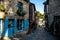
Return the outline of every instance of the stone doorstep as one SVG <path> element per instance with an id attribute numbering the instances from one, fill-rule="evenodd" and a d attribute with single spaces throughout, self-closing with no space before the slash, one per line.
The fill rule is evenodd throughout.
<path id="1" fill-rule="evenodd" d="M 21 31 L 23 32 L 18 32 L 12 36 L 12 38 L 17 36 L 18 35 L 22 35 L 20 36 L 26 35 L 28 31 Z"/>
<path id="2" fill-rule="evenodd" d="M 19 32 L 16 34 L 23 35 L 27 34 L 28 31 L 21 31 L 23 32 Z"/>
<path id="3" fill-rule="evenodd" d="M 3 40 L 12 40 L 8 37 L 3 37 Z"/>

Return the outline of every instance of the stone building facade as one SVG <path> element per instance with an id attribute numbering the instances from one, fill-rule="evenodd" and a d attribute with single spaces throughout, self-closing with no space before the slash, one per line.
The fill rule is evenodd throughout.
<path id="1" fill-rule="evenodd" d="M 9 16 L 7 17 L 13 16 L 13 19 L 16 15 L 17 16 L 18 4 L 19 2 L 22 3 L 23 10 L 26 11 L 26 15 L 24 17 L 25 19 L 29 19 L 29 1 L 25 0 L 3 0 L 2 2 L 6 9 L 7 15 L 6 13 L 6 17 Z"/>
<path id="2" fill-rule="evenodd" d="M 32 29 L 36 28 L 36 24 L 35 26 L 36 22 L 36 13 L 35 4 L 34 4 L 30 2 L 29 5 L 29 28 L 28 33 L 31 33 Z"/>
<path id="3" fill-rule="evenodd" d="M 30 3 L 30 0 L 0 0 L 0 5 L 3 5 L 5 7 L 5 18 L 2 20 L 3 21 L 3 24 L 2 24 L 2 22 L 1 22 L 2 25 L 3 25 L 3 27 L 1 26 L 1 29 L 3 29 L 2 33 L 0 33 L 0 34 L 2 34 L 2 35 L 0 35 L 0 38 L 2 38 L 3 37 L 4 39 L 7 39 L 8 37 L 12 37 L 15 33 L 17 33 L 17 32 L 23 32 L 23 33 L 25 32 L 25 33 L 29 32 L 29 30 L 30 28 L 29 28 L 29 21 L 32 20 L 32 24 L 35 21 L 35 17 L 37 16 L 35 15 L 36 12 L 35 11 L 37 10 L 35 9 L 35 4 L 32 3 Z M 31 19 L 29 20 L 29 19 Z M 0 31 L 1 32 L 1 30 Z M 4 25 L 3 24 L 4 24 Z M 3 33 L 3 34 L 2 33 Z M 2 36 L 3 35 L 3 36 Z"/>
<path id="4" fill-rule="evenodd" d="M 60 28 L 58 25 L 57 27 L 57 23 L 60 24 L 58 23 L 60 20 L 60 2 L 59 4 L 60 0 L 46 0 L 46 2 L 44 2 L 45 9 L 44 9 L 46 16 L 46 18 L 47 22 L 46 22 L 48 26 L 47 25 L 48 30 L 52 31 L 55 35 L 56 31 L 58 31 L 57 29 Z M 59 32 L 60 32 L 60 31 L 59 31 Z"/>
<path id="5" fill-rule="evenodd" d="M 4 30 L 2 35 L 0 35 L 1 36 L 0 39 L 1 37 L 4 37 L 5 39 L 9 37 L 12 37 L 14 33 L 15 34 L 16 32 L 21 32 L 21 31 L 24 31 L 27 32 L 29 27 L 28 25 L 29 24 L 29 20 L 28 19 L 29 19 L 29 3 L 30 3 L 30 0 L 0 0 L 0 5 L 3 5 L 5 7 L 5 18 L 3 20 L 4 25 L 3 25 L 4 29 L 3 29 Z M 23 17 L 22 14 L 21 14 L 22 12 L 26 14 Z M 2 36 L 2 35 L 4 35 Z M 1 26 L 2 27 L 2 26 Z M 0 31 L 1 32 L 1 31 Z M 1 33 L 0 34 L 1 34 Z"/>

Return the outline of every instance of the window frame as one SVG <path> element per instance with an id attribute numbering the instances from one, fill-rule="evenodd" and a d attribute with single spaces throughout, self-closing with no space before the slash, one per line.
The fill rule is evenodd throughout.
<path id="1" fill-rule="evenodd" d="M 23 3 L 22 3 L 18 1 L 17 5 L 18 7 L 18 11 L 21 12 L 23 11 Z"/>

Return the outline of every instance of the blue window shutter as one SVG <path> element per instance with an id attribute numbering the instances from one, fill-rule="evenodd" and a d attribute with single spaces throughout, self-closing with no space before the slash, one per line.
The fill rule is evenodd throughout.
<path id="1" fill-rule="evenodd" d="M 28 30 L 29 28 L 29 24 L 28 26 L 29 22 L 26 18 L 26 20 L 24 20 L 24 30 Z"/>
<path id="2" fill-rule="evenodd" d="M 18 32 L 17 31 L 17 19 L 15 17 L 14 22 L 14 33 Z"/>
<path id="3" fill-rule="evenodd" d="M 5 18 L 4 23 L 4 36 L 8 36 L 8 18 Z"/>

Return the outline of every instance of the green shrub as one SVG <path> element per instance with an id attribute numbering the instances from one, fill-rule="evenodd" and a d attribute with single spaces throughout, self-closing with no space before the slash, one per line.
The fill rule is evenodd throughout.
<path id="1" fill-rule="evenodd" d="M 6 8 L 2 5 L 0 5 L 0 11 L 4 11 L 5 9 Z"/>

